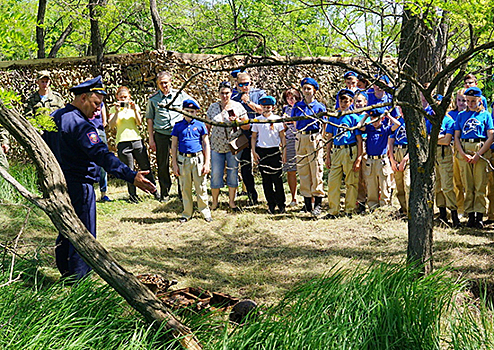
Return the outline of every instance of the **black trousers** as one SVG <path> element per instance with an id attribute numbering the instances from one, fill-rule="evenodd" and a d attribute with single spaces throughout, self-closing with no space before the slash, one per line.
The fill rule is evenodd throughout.
<path id="1" fill-rule="evenodd" d="M 124 163 L 131 169 L 134 170 L 134 160 L 136 161 L 139 167 L 142 171 L 150 170 L 150 162 L 148 156 L 146 147 L 142 140 L 137 140 L 133 141 L 126 141 L 117 143 L 118 158 Z M 127 183 L 128 188 L 128 192 L 130 196 L 136 196 L 136 188 L 132 183 Z M 155 185 L 155 180 L 152 171 L 145 177 Z"/>
<path id="2" fill-rule="evenodd" d="M 240 157 L 240 161 L 242 180 L 246 187 L 249 198 L 254 202 L 257 202 L 258 196 L 255 186 L 254 175 L 253 177 L 252 169 L 251 148 L 249 147 L 243 150 Z"/>
<path id="3" fill-rule="evenodd" d="M 274 209 L 277 205 L 279 209 L 284 209 L 286 199 L 284 191 L 282 176 L 282 170 L 281 153 L 279 147 L 265 148 L 256 147 L 256 152 L 260 158 L 259 167 L 262 178 L 262 183 L 264 192 L 269 208 Z"/>
<path id="4" fill-rule="evenodd" d="M 158 181 L 159 179 L 161 198 L 169 196 L 169 192 L 171 187 L 170 166 L 170 155 L 171 139 L 171 135 L 166 135 L 159 133 L 155 132 L 154 135 L 156 146 L 156 154 L 158 170 Z"/>

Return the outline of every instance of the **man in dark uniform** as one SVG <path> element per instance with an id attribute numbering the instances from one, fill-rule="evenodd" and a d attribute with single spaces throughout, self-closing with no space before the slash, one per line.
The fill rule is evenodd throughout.
<path id="1" fill-rule="evenodd" d="M 232 95 L 231 99 L 241 103 L 246 110 L 248 114 L 249 119 L 253 119 L 261 115 L 262 111 L 262 107 L 259 104 L 259 100 L 266 95 L 265 91 L 257 88 L 252 88 L 250 74 L 243 72 L 238 72 L 236 77 L 237 83 L 237 93 Z M 240 160 L 242 179 L 245 185 L 249 199 L 251 205 L 258 205 L 258 195 L 255 186 L 254 178 L 252 172 L 252 166 L 250 142 L 249 141 L 249 146 L 241 152 Z M 243 130 L 243 133 L 247 136 L 250 141 L 251 134 L 252 134 L 250 130 Z"/>
<path id="2" fill-rule="evenodd" d="M 149 171 L 134 172 L 111 153 L 99 137 L 95 128 L 88 120 L 100 106 L 106 93 L 102 84 L 101 75 L 69 89 L 75 96 L 74 100 L 65 107 L 56 111 L 52 115 L 57 128 L 57 132 L 44 132 L 43 137 L 58 160 L 66 180 L 70 199 L 77 215 L 91 234 L 96 238 L 96 203 L 93 183 L 98 182 L 101 166 L 109 173 L 119 178 L 132 183 L 146 192 L 156 192 L 155 186 L 144 177 Z M 74 246 L 63 236 L 59 235 L 56 242 L 56 263 L 63 277 L 72 277 L 79 279 L 85 276 L 91 269 L 82 259 L 75 250 Z"/>
<path id="3" fill-rule="evenodd" d="M 38 86 L 38 90 L 35 92 L 27 99 L 26 104 L 25 113 L 27 116 L 34 117 L 39 108 L 47 108 L 50 110 L 45 114 L 49 114 L 60 108 L 64 107 L 65 103 L 61 95 L 57 92 L 51 90 L 50 85 L 50 72 L 45 70 L 38 72 L 36 82 Z"/>

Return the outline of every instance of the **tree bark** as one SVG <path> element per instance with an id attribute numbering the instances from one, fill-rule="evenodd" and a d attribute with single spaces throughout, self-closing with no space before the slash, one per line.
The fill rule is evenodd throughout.
<path id="1" fill-rule="evenodd" d="M 163 32 L 161 19 L 158 12 L 156 0 L 150 0 L 150 10 L 153 23 L 155 32 L 155 49 L 158 50 L 162 50 L 163 48 Z"/>
<path id="2" fill-rule="evenodd" d="M 400 80 L 404 86 L 398 91 L 398 100 L 407 101 L 410 105 L 402 106 L 405 121 L 409 147 L 411 180 L 409 202 L 408 241 L 407 255 L 409 262 L 423 264 L 423 272 L 426 274 L 431 272 L 433 268 L 432 254 L 433 250 L 433 212 L 435 172 L 434 174 L 435 146 L 437 139 L 438 128 L 435 124 L 435 141 L 433 132 L 429 143 L 426 131 L 424 116 L 412 106 L 421 106 L 420 93 L 418 87 L 406 77 L 421 77 L 427 80 L 427 75 L 430 70 L 425 61 L 423 57 L 431 57 L 433 45 L 424 42 L 429 36 L 424 33 L 427 29 L 422 20 L 416 16 L 412 15 L 408 10 L 404 10 L 402 18 L 402 25 L 399 52 L 399 60 Z M 424 56 L 424 48 L 430 49 L 429 55 Z"/>
<path id="3" fill-rule="evenodd" d="M 201 347 L 189 329 L 178 321 L 165 307 L 163 303 L 132 274 L 125 270 L 86 229 L 75 213 L 69 198 L 65 181 L 60 166 L 48 147 L 37 132 L 26 119 L 12 109 L 7 108 L 0 99 L 0 122 L 17 140 L 25 149 L 34 162 L 37 169 L 42 198 L 36 197 L 27 191 L 10 176 L 5 169 L 0 168 L 0 175 L 12 184 L 28 199 L 47 213 L 57 230 L 73 244 L 78 252 L 95 271 L 139 312 L 143 315 L 145 319 L 157 328 L 164 324 L 186 349 L 201 349 Z"/>
<path id="4" fill-rule="evenodd" d="M 95 75 L 100 73 L 101 62 L 103 57 L 104 47 L 103 48 L 99 24 L 99 14 L 100 8 L 103 4 L 101 0 L 89 0 L 88 9 L 89 7 L 90 27 L 91 36 L 90 51 L 90 55 L 96 56 L 97 64 Z"/>
<path id="5" fill-rule="evenodd" d="M 37 21 L 36 30 L 36 40 L 38 48 L 37 58 L 45 58 L 46 53 L 45 52 L 45 31 L 43 27 L 45 20 L 45 16 L 46 10 L 47 0 L 39 0 L 38 5 Z"/>
<path id="6" fill-rule="evenodd" d="M 62 33 L 51 49 L 48 58 L 55 58 L 59 50 L 64 43 L 67 37 L 72 33 L 73 29 L 73 24 L 71 21 L 68 26 L 66 28 Z"/>

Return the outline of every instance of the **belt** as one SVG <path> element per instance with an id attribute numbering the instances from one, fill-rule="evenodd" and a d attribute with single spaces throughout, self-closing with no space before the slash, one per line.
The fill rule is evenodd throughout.
<path id="1" fill-rule="evenodd" d="M 319 133 L 319 129 L 314 129 L 316 130 L 301 131 L 299 132 L 303 135 L 305 135 Z"/>
<path id="2" fill-rule="evenodd" d="M 440 148 L 446 149 L 451 148 L 451 145 L 437 145 L 437 147 L 442 147 Z"/>
<path id="3" fill-rule="evenodd" d="M 400 145 L 395 145 L 392 147 L 400 149 L 405 149 L 409 146 L 407 145 L 404 144 Z"/>
<path id="4" fill-rule="evenodd" d="M 461 139 L 462 142 L 475 143 L 482 142 L 486 140 L 485 138 L 472 138 L 470 139 Z"/>
<path id="5" fill-rule="evenodd" d="M 201 152 L 191 153 L 186 153 L 178 152 L 181 156 L 190 158 L 193 157 L 197 157 L 202 154 L 202 150 Z"/>
<path id="6" fill-rule="evenodd" d="M 342 149 L 345 148 L 349 148 L 353 147 L 357 145 L 357 143 L 351 143 L 353 144 L 338 145 L 334 145 L 334 147 Z"/>
<path id="7" fill-rule="evenodd" d="M 387 158 L 387 155 L 385 154 L 381 155 L 375 155 L 377 156 L 368 155 L 368 158 L 371 159 L 382 159 Z"/>

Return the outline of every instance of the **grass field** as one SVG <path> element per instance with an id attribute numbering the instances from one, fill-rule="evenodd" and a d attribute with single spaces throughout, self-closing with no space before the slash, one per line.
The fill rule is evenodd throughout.
<path id="1" fill-rule="evenodd" d="M 115 201 L 108 203 L 98 203 L 98 240 L 132 273 L 157 273 L 179 281 L 178 287 L 195 286 L 228 293 L 242 298 L 251 298 L 264 303 L 273 303 L 296 283 L 322 274 L 335 265 L 352 268 L 366 266 L 374 262 L 404 262 L 407 243 L 407 222 L 398 218 L 394 210 L 389 209 L 351 218 L 342 217 L 335 220 L 314 220 L 307 214 L 299 214 L 299 208 L 289 208 L 287 214 L 269 215 L 265 204 L 250 208 L 245 206 L 246 196 L 239 197 L 239 205 L 245 208 L 242 214 L 228 212 L 226 192 L 221 194 L 222 206 L 213 213 L 213 223 L 207 223 L 196 213 L 193 219 L 183 224 L 178 223 L 182 205 L 176 196 L 167 203 L 160 203 L 145 195 L 140 196 L 145 200 L 137 205 L 126 203 L 126 186 L 117 181 L 110 182 L 109 194 Z M 468 278 L 492 280 L 494 264 L 492 228 L 480 231 L 463 228 L 459 230 L 436 227 L 434 234 L 434 258 L 436 267 L 448 266 L 451 274 Z M 37 250 L 45 259 L 44 273 L 55 278 L 59 277 L 52 258 L 54 241 L 57 234 L 46 216 L 38 210 L 34 210 L 21 237 L 20 245 L 24 251 Z M 26 210 L 23 206 L 0 205 L 0 242 L 9 242 L 19 233 Z M 262 189 L 257 186 L 262 197 Z"/>
<path id="2" fill-rule="evenodd" d="M 134 273 L 157 273 L 180 282 L 175 288 L 200 287 L 258 301 L 266 313 L 248 327 L 236 330 L 208 323 L 207 318 L 187 320 L 207 348 L 214 349 L 305 349 L 308 343 L 315 349 L 320 344 L 334 343 L 333 348 L 356 348 L 354 344 L 386 348 L 389 342 L 419 348 L 489 349 L 493 341 L 488 333 L 492 326 L 490 312 L 477 307 L 474 301 L 454 303 L 459 308 L 451 308 L 450 301 L 478 295 L 479 279 L 487 286 L 484 290 L 491 293 L 493 261 L 493 232 L 491 228 L 482 231 L 436 227 L 434 234 L 435 267 L 443 269 L 430 279 L 417 282 L 408 279 L 409 271 L 397 267 L 405 260 L 407 241 L 407 223 L 398 217 L 393 209 L 379 210 L 371 214 L 333 220 L 314 220 L 307 214 L 299 214 L 299 208 L 289 208 L 287 214 L 269 215 L 265 204 L 252 208 L 246 207 L 246 196 L 239 197 L 239 205 L 245 209 L 240 215 L 228 212 L 226 192 L 221 197 L 223 205 L 213 213 L 213 222 L 207 223 L 198 215 L 186 223 L 179 223 L 181 204 L 176 196 L 167 203 L 159 203 L 146 194 L 138 205 L 128 203 L 126 185 L 111 180 L 109 194 L 114 200 L 109 203 L 98 203 L 98 239 L 125 268 Z M 12 248 L 16 237 L 20 236 L 15 269 L 30 266 L 31 271 L 23 275 L 24 284 L 18 283 L 2 288 L 0 324 L 9 325 L 19 317 L 19 326 L 8 330 L 14 335 L 0 338 L 0 346 L 12 343 L 11 349 L 40 348 L 116 348 L 143 349 L 160 348 L 164 343 L 117 297 L 102 286 L 84 285 L 71 291 L 56 283 L 50 286 L 59 276 L 54 263 L 54 243 L 57 233 L 45 214 L 25 202 L 0 182 L 0 191 L 3 195 L 0 205 L 1 285 L 9 271 Z M 443 277 L 459 280 L 472 279 L 475 294 L 463 292 L 464 282 L 454 286 Z M 35 178 L 20 170 L 17 176 L 32 191 L 36 191 Z M 269 329 L 283 339 L 282 344 L 274 337 L 264 337 L 263 329 Z M 95 339 L 111 340 L 115 346 L 100 347 Z M 89 296 L 93 301 L 79 310 L 77 304 Z M 63 325 L 65 332 L 60 333 L 58 326 L 44 327 L 45 323 Z M 98 316 L 100 297 L 106 310 Z M 339 318 L 325 316 L 329 307 Z M 300 329 L 304 338 L 291 338 Z M 36 337 L 35 343 L 24 342 L 28 337 Z M 366 318 L 371 324 L 353 321 Z M 73 335 L 81 332 L 84 337 L 75 339 Z M 414 333 L 428 335 L 415 339 Z M 77 323 L 72 322 L 72 315 L 78 316 Z M 434 307 L 435 300 L 440 302 L 440 308 Z M 345 343 L 346 338 L 355 340 Z"/>

